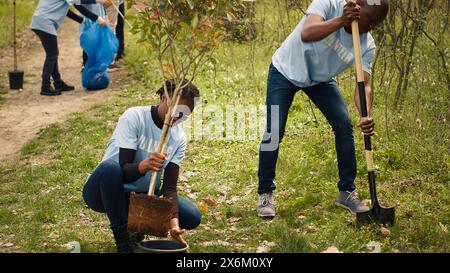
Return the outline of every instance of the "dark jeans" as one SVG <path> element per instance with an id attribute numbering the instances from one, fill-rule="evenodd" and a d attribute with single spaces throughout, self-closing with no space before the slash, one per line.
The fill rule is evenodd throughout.
<path id="1" fill-rule="evenodd" d="M 116 37 L 118 38 L 119 44 L 118 51 L 116 57 L 117 60 L 121 59 L 124 55 L 124 20 L 120 14 L 118 15 L 118 19 L 116 27 Z M 119 5 L 119 10 L 125 17 L 125 10 L 124 3 L 123 3 Z"/>
<path id="2" fill-rule="evenodd" d="M 83 189 L 83 198 L 88 207 L 97 212 L 106 213 L 110 222 L 110 228 L 115 232 L 120 232 L 126 230 L 127 226 L 129 201 L 130 194 L 125 192 L 123 185 L 125 183 L 122 177 L 122 170 L 119 164 L 112 160 L 108 160 L 101 163 L 95 170 L 88 179 Z M 180 227 L 186 229 L 194 229 L 200 224 L 202 216 L 196 205 L 181 196 L 178 196 L 179 216 Z M 155 189 L 159 189 L 158 182 Z M 155 194 L 159 195 L 158 190 Z"/>
<path id="3" fill-rule="evenodd" d="M 42 73 L 42 80 L 41 91 L 49 88 L 51 84 L 50 77 L 52 77 L 55 84 L 61 83 L 61 76 L 59 72 L 58 65 L 58 59 L 59 53 L 57 41 L 57 36 L 49 34 L 45 32 L 38 30 L 33 30 L 37 35 L 41 41 L 46 54 L 45 60 Z"/>
<path id="4" fill-rule="evenodd" d="M 289 109 L 292 104 L 295 94 L 300 88 L 296 86 L 288 80 L 271 64 L 268 76 L 266 105 L 267 103 L 267 129 L 260 147 L 259 156 L 259 168 L 258 173 L 259 181 L 258 194 L 272 192 L 276 187 L 274 182 L 279 149 L 279 145 L 283 137 L 288 116 Z M 355 149 L 352 122 L 345 103 L 336 82 L 332 80 L 328 82 L 319 84 L 315 86 L 302 89 L 324 115 L 332 127 L 334 132 L 339 174 L 339 178 L 338 187 L 340 191 L 352 191 L 355 189 L 354 180 L 356 176 L 356 168 Z M 277 112 L 272 113 L 272 109 Z"/>

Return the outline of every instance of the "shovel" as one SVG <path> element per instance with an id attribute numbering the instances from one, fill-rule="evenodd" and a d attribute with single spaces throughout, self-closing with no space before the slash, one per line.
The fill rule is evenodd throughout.
<path id="1" fill-rule="evenodd" d="M 377 196 L 375 179 L 374 166 L 373 153 L 372 149 L 371 136 L 364 134 L 365 154 L 368 173 L 369 185 L 372 206 L 369 211 L 356 214 L 356 222 L 359 224 L 365 224 L 373 222 L 385 225 L 386 226 L 393 226 L 395 221 L 395 208 L 393 207 L 387 208 L 380 206 Z M 356 70 L 361 109 L 361 117 L 367 117 L 368 115 L 366 100 L 365 85 L 362 64 L 362 59 L 361 50 L 358 21 L 356 19 L 352 24 L 352 32 L 355 55 Z"/>
<path id="2" fill-rule="evenodd" d="M 148 194 L 138 194 L 133 192 L 130 197 L 130 201 L 128 219 L 128 226 L 127 228 L 129 232 L 136 232 L 161 237 L 167 237 L 170 226 L 170 221 L 172 217 L 173 206 L 177 205 L 174 200 L 162 197 L 157 197 L 154 193 L 157 176 L 157 172 L 153 172 L 150 182 Z M 170 129 L 173 124 L 173 118 L 176 106 L 177 106 L 181 97 L 181 91 L 184 87 L 177 88 L 174 92 L 173 98 L 170 98 L 168 94 L 166 85 L 164 85 L 165 95 L 169 105 L 168 111 L 166 115 L 157 152 L 161 153 L 164 149 L 168 141 L 170 133 Z"/>
<path id="3" fill-rule="evenodd" d="M 9 77 L 10 89 L 14 89 L 19 90 L 23 88 L 24 76 L 24 72 L 22 71 L 18 71 L 17 67 L 17 51 L 16 30 L 16 1 L 14 0 L 13 3 L 13 45 L 14 65 L 14 69 L 13 71 L 9 71 Z"/>

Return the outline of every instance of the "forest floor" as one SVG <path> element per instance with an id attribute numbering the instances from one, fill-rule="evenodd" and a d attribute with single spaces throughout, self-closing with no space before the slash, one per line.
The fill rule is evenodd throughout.
<path id="1" fill-rule="evenodd" d="M 316 107 L 311 107 L 306 96 L 299 91 L 291 108 L 285 137 L 281 145 L 277 171 L 277 189 L 275 193 L 277 216 L 272 220 L 263 220 L 256 216 L 258 150 L 262 127 L 253 132 L 247 127 L 255 120 L 250 120 L 234 130 L 245 133 L 244 138 L 226 140 L 215 134 L 216 138 L 190 138 L 179 182 L 179 193 L 191 200 L 204 211 L 201 226 L 185 235 L 191 252 L 322 252 L 326 250 L 348 252 L 449 252 L 450 200 L 449 188 L 450 176 L 450 136 L 448 104 L 435 90 L 423 90 L 425 95 L 432 91 L 437 96 L 416 115 L 406 112 L 401 114 L 391 111 L 384 103 L 382 90 L 376 93 L 373 115 L 377 124 L 374 142 L 376 173 L 380 200 L 384 206 L 396 206 L 396 225 L 386 229 L 376 225 L 356 226 L 354 215 L 336 206 L 338 174 L 333 131 Z M 81 193 L 85 180 L 100 161 L 119 117 L 127 109 L 134 106 L 158 104 L 158 97 L 154 93 L 161 85 L 156 63 L 146 50 L 136 44 L 137 37 L 126 36 L 127 47 L 126 70 L 113 75 L 113 88 L 95 93 L 88 93 L 80 89 L 81 54 L 75 34 L 67 38 L 67 45 L 61 35 L 61 68 L 66 67 L 62 74 L 68 82 L 77 85 L 77 91 L 54 98 L 39 97 L 39 70 L 43 60 L 43 51 L 33 35 L 21 56 L 28 79 L 23 92 L 8 91 L 0 108 L 2 153 L 8 143 L 15 143 L 8 153 L 15 155 L 11 160 L 0 160 L 0 252 L 65 252 L 69 241 L 80 241 L 82 252 L 114 252 L 115 248 L 107 217 L 86 208 Z M 202 94 L 202 106 L 194 112 L 193 120 L 201 113 L 208 122 L 208 106 L 216 106 L 223 110 L 228 104 L 242 109 L 264 109 L 268 66 L 278 44 L 265 40 L 259 40 L 254 43 L 223 43 L 218 54 L 219 64 L 207 64 L 195 82 Z M 358 171 L 356 185 L 361 199 L 369 199 L 362 139 L 355 126 L 355 136 Z M 354 123 L 358 120 L 358 113 L 353 104 L 354 82 L 352 70 L 336 78 L 340 86 Z M 74 25 L 66 24 L 60 33 L 78 31 Z M 10 65 L 10 55 L 1 58 L 2 67 Z M 266 118 L 263 114 L 257 114 L 258 124 Z M 187 123 L 186 132 L 192 133 Z"/>

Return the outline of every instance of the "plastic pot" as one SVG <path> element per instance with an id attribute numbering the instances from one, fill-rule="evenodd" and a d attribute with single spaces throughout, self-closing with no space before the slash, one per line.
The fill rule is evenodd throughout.
<path id="1" fill-rule="evenodd" d="M 9 74 L 9 79 L 10 89 L 21 89 L 23 88 L 24 76 L 24 72 L 22 71 L 10 71 Z"/>
<path id="2" fill-rule="evenodd" d="M 142 241 L 137 244 L 137 252 L 142 253 L 186 253 L 189 246 L 188 246 L 177 241 L 171 240 L 153 240 L 149 241 Z"/>

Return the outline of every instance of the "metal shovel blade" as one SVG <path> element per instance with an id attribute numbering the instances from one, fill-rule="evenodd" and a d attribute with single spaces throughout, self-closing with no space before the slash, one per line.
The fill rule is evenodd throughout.
<path id="1" fill-rule="evenodd" d="M 376 202 L 369 211 L 365 212 L 357 213 L 356 218 L 357 223 L 360 224 L 365 224 L 374 222 L 377 223 L 381 224 L 385 226 L 393 226 L 395 222 L 395 207 L 388 208 L 384 208 L 382 207 L 377 203 Z"/>
<path id="2" fill-rule="evenodd" d="M 174 205 L 176 205 L 174 201 L 170 199 L 157 197 L 158 196 L 150 196 L 146 194 L 138 194 L 133 192 L 130 197 L 129 213 L 128 218 L 128 232 L 136 232 L 161 237 L 167 237 L 170 226 L 170 220 L 172 217 L 172 210 Z"/>

